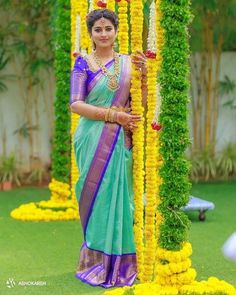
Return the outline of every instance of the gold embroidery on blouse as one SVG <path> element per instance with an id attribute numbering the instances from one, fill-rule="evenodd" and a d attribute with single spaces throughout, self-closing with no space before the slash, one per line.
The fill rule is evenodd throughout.
<path id="1" fill-rule="evenodd" d="M 91 72 L 95 73 L 100 69 L 95 69 L 93 65 L 90 60 L 89 60 L 87 56 L 84 56 L 84 58 L 86 61 L 88 65 L 90 71 L 93 71 Z"/>

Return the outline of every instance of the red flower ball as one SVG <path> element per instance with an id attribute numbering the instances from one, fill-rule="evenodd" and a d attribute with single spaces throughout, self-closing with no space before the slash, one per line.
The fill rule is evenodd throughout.
<path id="1" fill-rule="evenodd" d="M 115 2 L 120 2 L 122 0 L 115 0 Z"/>
<path id="2" fill-rule="evenodd" d="M 106 8 L 107 4 L 105 1 L 100 0 L 97 2 L 97 6 L 102 8 Z"/>
<path id="3" fill-rule="evenodd" d="M 74 59 L 75 58 L 81 55 L 80 54 L 79 52 L 75 52 L 74 50 L 73 55 Z"/>
<path id="4" fill-rule="evenodd" d="M 156 57 L 156 53 L 150 50 L 148 50 L 145 52 L 145 56 L 148 58 L 152 58 L 155 59 Z"/>
<path id="5" fill-rule="evenodd" d="M 157 130 L 157 131 L 161 130 L 162 127 L 161 124 L 157 123 L 158 122 L 153 122 L 152 121 L 151 126 L 153 130 Z"/>

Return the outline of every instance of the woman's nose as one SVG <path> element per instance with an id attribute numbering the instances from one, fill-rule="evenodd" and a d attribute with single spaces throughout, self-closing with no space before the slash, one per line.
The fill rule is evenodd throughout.
<path id="1" fill-rule="evenodd" d="M 106 31 L 104 30 L 102 30 L 102 36 L 106 36 Z"/>

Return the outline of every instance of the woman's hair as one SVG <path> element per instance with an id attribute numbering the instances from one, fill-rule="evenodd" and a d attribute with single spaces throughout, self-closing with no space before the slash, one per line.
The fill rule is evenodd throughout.
<path id="1" fill-rule="evenodd" d="M 87 24 L 87 28 L 90 35 L 92 32 L 92 28 L 95 22 L 101 18 L 103 17 L 109 20 L 110 20 L 113 25 L 115 29 L 116 32 L 118 28 L 118 18 L 116 14 L 111 10 L 107 9 L 97 9 L 99 10 L 94 10 L 90 12 L 87 16 L 86 20 Z"/>

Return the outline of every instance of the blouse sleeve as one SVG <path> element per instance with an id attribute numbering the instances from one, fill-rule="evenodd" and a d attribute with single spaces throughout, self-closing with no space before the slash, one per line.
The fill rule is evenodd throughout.
<path id="1" fill-rule="evenodd" d="M 85 101 L 85 100 L 87 93 L 86 81 L 87 79 L 87 64 L 85 60 L 81 57 L 80 56 L 76 59 L 73 70 L 71 71 L 70 82 L 70 105 L 75 102 L 80 101 Z"/>

